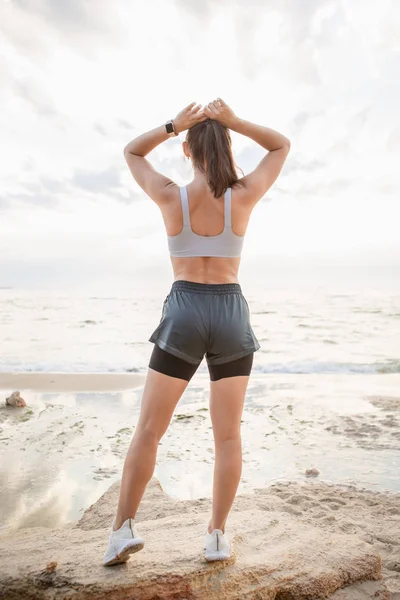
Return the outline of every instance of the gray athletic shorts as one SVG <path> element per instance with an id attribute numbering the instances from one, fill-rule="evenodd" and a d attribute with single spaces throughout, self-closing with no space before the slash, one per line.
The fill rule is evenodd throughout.
<path id="1" fill-rule="evenodd" d="M 258 350 L 260 346 L 250 323 L 250 310 L 239 283 L 213 284 L 198 283 L 184 280 L 173 281 L 171 289 L 164 301 L 160 323 L 150 337 L 149 341 L 155 343 L 162 349 L 193 364 L 200 364 L 205 354 L 208 364 L 215 365 L 235 360 Z"/>

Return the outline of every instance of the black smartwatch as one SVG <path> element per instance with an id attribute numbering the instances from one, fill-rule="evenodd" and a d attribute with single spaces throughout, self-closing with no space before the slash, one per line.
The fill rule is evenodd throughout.
<path id="1" fill-rule="evenodd" d="M 168 134 L 173 134 L 176 136 L 179 134 L 175 131 L 174 127 L 173 122 L 174 121 L 170 120 L 165 123 L 165 127 Z"/>

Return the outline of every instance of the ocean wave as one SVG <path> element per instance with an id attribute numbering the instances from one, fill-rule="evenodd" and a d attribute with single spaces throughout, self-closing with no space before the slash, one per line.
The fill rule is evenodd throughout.
<path id="1" fill-rule="evenodd" d="M 253 370 L 261 373 L 304 374 L 379 374 L 400 373 L 400 360 L 394 359 L 382 362 L 372 363 L 349 363 L 327 362 L 302 361 L 287 363 L 272 363 L 253 367 Z"/>
<path id="2" fill-rule="evenodd" d="M 260 374 L 372 374 L 393 374 L 400 373 L 400 359 L 389 359 L 381 362 L 367 363 L 300 361 L 296 361 L 285 363 L 274 363 L 260 364 L 254 363 L 252 372 Z M 147 366 L 132 366 L 128 367 L 124 365 L 85 364 L 84 362 L 63 364 L 15 364 L 10 361 L 9 365 L 3 362 L 0 368 L 0 372 L 17 372 L 64 373 L 147 373 Z M 207 366 L 204 359 L 198 370 L 199 373 L 208 373 Z"/>
<path id="3" fill-rule="evenodd" d="M 400 373 L 400 360 L 394 359 L 393 360 L 389 360 L 384 363 L 377 363 L 377 372 L 380 373 L 384 374 L 395 373 Z"/>

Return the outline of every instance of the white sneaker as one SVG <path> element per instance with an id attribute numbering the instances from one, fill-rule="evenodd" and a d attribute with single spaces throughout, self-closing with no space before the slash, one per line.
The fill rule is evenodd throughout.
<path id="1" fill-rule="evenodd" d="M 114 531 L 113 528 L 115 520 L 112 522 L 108 547 L 104 555 L 103 562 L 104 566 L 110 566 L 126 562 L 130 558 L 130 554 L 134 553 L 140 550 L 144 547 L 144 541 L 139 535 L 135 526 L 134 519 L 128 518 L 118 530 Z"/>
<path id="2" fill-rule="evenodd" d="M 230 548 L 227 538 L 224 534 L 221 529 L 214 529 L 210 535 L 207 528 L 205 539 L 205 559 L 208 561 L 225 560 L 231 557 Z"/>

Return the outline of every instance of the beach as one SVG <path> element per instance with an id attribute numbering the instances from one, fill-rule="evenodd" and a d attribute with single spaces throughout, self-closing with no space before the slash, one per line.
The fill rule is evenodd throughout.
<path id="1" fill-rule="evenodd" d="M 57 526 L 74 520 L 120 476 L 124 457 L 131 439 L 139 414 L 145 376 L 141 374 L 100 374 L 2 373 L 0 377 L 0 448 L 3 459 L 0 474 L 3 483 L 3 527 L 21 527 L 26 520 L 41 525 L 44 513 L 47 521 Z M 397 375 L 369 375 L 366 394 L 364 376 L 312 375 L 292 376 L 253 374 L 249 381 L 241 423 L 243 455 L 243 470 L 239 491 L 245 491 L 283 481 L 304 481 L 306 469 L 318 468 L 318 478 L 332 484 L 346 484 L 377 491 L 400 492 L 400 399 Z M 181 500 L 211 496 L 214 446 L 209 410 L 209 381 L 206 374 L 196 373 L 178 403 L 167 431 L 160 443 L 155 473 L 168 495 Z M 5 399 L 17 389 L 28 405 L 22 409 L 5 406 Z M 52 506 L 51 514 L 44 509 Z"/>
<path id="2" fill-rule="evenodd" d="M 399 572 L 400 540 L 400 357 L 398 341 L 400 337 L 399 290 L 371 286 L 345 290 L 335 285 L 331 289 L 244 287 L 250 308 L 253 327 L 262 347 L 255 355 L 241 422 L 243 465 L 238 495 L 250 494 L 247 509 L 277 501 L 282 527 L 293 518 L 304 527 L 313 525 L 325 532 L 362 539 L 381 555 L 383 576 L 392 593 L 400 593 Z M 151 348 L 148 337 L 158 322 L 167 288 L 156 293 L 142 290 L 118 295 L 63 292 L 4 290 L 0 293 L 0 317 L 4 341 L 0 374 L 0 532 L 5 534 L 39 527 L 50 531 L 67 531 L 120 480 L 124 458 L 137 422 Z M 209 410 L 209 377 L 204 360 L 178 403 L 167 432 L 160 442 L 154 475 L 167 496 L 178 503 L 190 503 L 195 511 L 209 504 L 212 494 L 214 447 Z M 16 409 L 5 405 L 6 397 L 18 390 L 28 406 Z"/>
<path id="3" fill-rule="evenodd" d="M 132 389 L 142 384 L 145 378 L 145 374 L 125 373 L 119 373 L 115 374 L 107 373 L 103 374 L 77 373 L 26 373 L 0 373 L 0 390 L 8 390 L 16 387 L 35 392 L 51 393 L 52 392 L 97 392 L 116 391 Z"/>
<path id="4" fill-rule="evenodd" d="M 279 502 L 279 509 L 290 517 L 296 517 L 329 532 L 354 534 L 378 549 L 383 561 L 384 582 L 393 593 L 400 593 L 400 488 L 398 476 L 400 461 L 400 396 L 395 395 L 396 382 L 391 375 L 370 377 L 369 393 L 348 406 L 349 393 L 354 397 L 358 379 L 331 377 L 307 376 L 295 384 L 296 394 L 275 375 L 259 375 L 251 377 L 242 420 L 243 454 L 243 474 L 238 493 L 248 495 L 247 508 L 269 501 Z M 23 408 L 6 407 L 2 401 L 0 413 L 1 427 L 0 447 L 3 459 L 0 471 L 1 484 L 2 533 L 34 527 L 69 529 L 120 477 L 124 457 L 139 414 L 144 378 L 141 374 L 109 374 L 3 373 L 0 377 L 0 391 L 2 400 L 17 388 L 28 405 Z M 190 503 L 199 510 L 210 501 L 212 489 L 213 443 L 208 408 L 208 381 L 206 375 L 196 374 L 177 406 L 169 429 L 160 444 L 155 475 L 170 498 Z M 319 469 L 317 477 L 307 477 L 305 471 L 311 468 Z"/>

